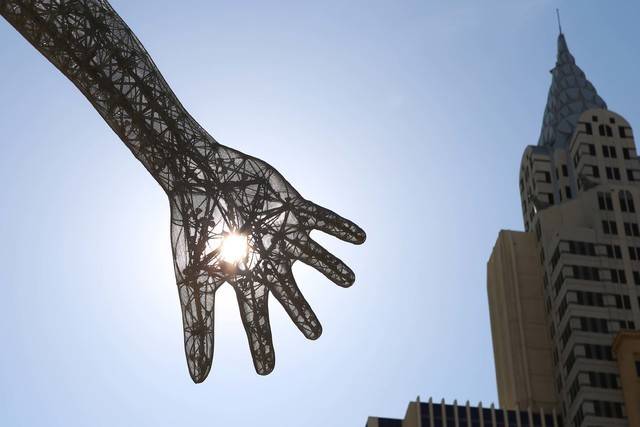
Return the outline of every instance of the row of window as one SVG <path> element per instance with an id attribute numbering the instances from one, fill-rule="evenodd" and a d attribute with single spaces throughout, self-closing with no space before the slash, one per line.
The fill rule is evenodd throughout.
<path id="1" fill-rule="evenodd" d="M 484 408 L 480 408 L 473 406 L 469 407 L 467 412 L 466 406 L 445 404 L 432 403 L 433 417 L 431 416 L 430 405 L 426 403 L 421 403 L 419 408 L 421 421 L 421 425 L 427 426 L 432 425 L 440 426 L 445 425 L 467 425 L 491 427 L 505 427 L 505 418 L 509 426 L 534 427 L 561 425 L 553 414 L 546 414 L 542 415 L 537 412 L 530 413 L 525 411 Z M 380 427 L 387 426 L 401 426 L 402 420 L 382 419 L 378 419 L 378 424 Z"/>
<path id="2" fill-rule="evenodd" d="M 569 375 L 575 363 L 577 357 L 582 357 L 592 360 L 613 361 L 612 349 L 610 345 L 586 344 L 579 344 L 571 351 L 566 359 L 564 366 L 565 366 L 566 374 Z M 578 346 L 584 350 L 584 355 L 580 354 L 576 356 Z M 557 366 L 558 362 L 557 351 L 554 347 L 554 358 Z M 561 386 L 557 389 L 560 390 Z"/>
<path id="3" fill-rule="evenodd" d="M 640 237 L 640 229 L 637 223 L 633 222 L 625 222 L 623 223 L 625 235 L 629 237 Z M 611 220 L 602 220 L 601 224 L 602 224 L 603 233 L 609 235 L 618 235 L 618 230 L 616 222 Z"/>
<path id="4" fill-rule="evenodd" d="M 577 255 L 592 256 L 597 256 L 595 244 L 590 242 L 574 241 L 562 241 L 556 248 L 551 259 L 551 263 L 552 271 L 554 271 L 559 261 L 560 256 L 564 253 L 568 253 Z M 622 253 L 620 245 L 603 244 L 602 246 L 606 249 L 606 256 L 609 258 L 622 259 Z M 568 250 L 566 249 L 561 250 L 561 243 L 568 243 Z M 640 260 L 640 248 L 638 248 L 638 260 Z M 541 254 L 541 259 L 544 260 L 543 254 Z M 631 258 L 635 260 L 637 258 Z M 631 247 L 630 248 L 630 254 L 631 252 Z"/>
<path id="5" fill-rule="evenodd" d="M 598 124 L 598 134 L 601 136 L 613 137 L 613 128 L 607 124 Z M 632 136 L 631 128 L 623 126 L 618 126 L 618 133 L 620 138 L 627 138 Z M 593 128 L 591 123 L 587 122 L 584 123 L 585 127 L 585 133 L 588 135 L 593 135 Z M 613 120 L 612 124 L 616 123 Z"/>
<path id="6" fill-rule="evenodd" d="M 599 333 L 604 334 L 616 331 L 622 329 L 635 329 L 635 325 L 633 321 L 613 319 L 608 319 L 588 317 L 583 317 L 579 316 L 570 319 L 563 332 L 561 338 L 562 346 L 565 346 L 574 330 L 593 333 Z M 609 322 L 618 322 L 618 328 L 614 330 L 610 330 L 609 326 Z"/>
<path id="7" fill-rule="evenodd" d="M 587 256 L 597 256 L 595 244 L 590 242 L 574 241 L 561 241 L 556 248 L 551 259 L 551 270 L 554 271 L 559 262 L 560 256 L 564 253 Z M 606 258 L 617 259 L 622 259 L 622 251 L 620 245 L 610 244 L 601 245 L 606 249 Z M 640 261 L 640 247 L 632 246 L 627 246 L 629 258 L 634 261 Z M 561 250 L 561 243 L 568 243 L 568 249 L 564 248 Z M 541 251 L 540 258 L 544 263 L 544 253 Z M 633 225 L 630 225 L 630 232 L 633 233 Z"/>
<path id="8" fill-rule="evenodd" d="M 596 156 L 596 148 L 594 144 L 588 143 L 582 143 L 580 147 L 586 147 L 586 151 L 580 149 L 574 156 L 574 166 L 577 166 L 579 162 L 582 155 Z M 602 153 L 603 157 L 608 158 L 617 158 L 617 152 L 615 146 L 602 145 Z M 623 147 L 622 150 L 623 158 L 626 160 L 635 159 L 635 148 L 631 147 Z M 525 177 L 528 179 L 528 176 Z"/>
<path id="9" fill-rule="evenodd" d="M 574 427 L 581 427 L 584 420 L 585 416 L 592 415 L 599 417 L 612 418 L 618 418 L 622 419 L 625 418 L 624 408 L 622 404 L 618 402 L 604 401 L 594 400 L 584 402 L 593 408 L 591 411 L 584 411 L 584 406 L 579 409 L 574 417 L 573 422 Z"/>
<path id="10" fill-rule="evenodd" d="M 580 388 L 584 386 L 608 389 L 621 389 L 620 384 L 619 375 L 611 373 L 587 371 L 588 372 L 581 372 L 577 375 L 570 388 L 569 393 L 571 402 L 573 402 Z"/>
<path id="11" fill-rule="evenodd" d="M 598 166 L 589 164 L 585 164 L 582 170 L 584 171 L 585 175 L 590 176 L 594 178 L 600 178 L 600 170 Z M 620 169 L 616 167 L 609 167 L 605 167 L 605 172 L 607 179 L 612 180 L 621 180 L 621 176 Z M 628 181 L 638 181 L 637 175 L 635 169 L 626 169 L 626 175 Z M 590 170 L 591 174 L 586 173 Z"/>
<path id="12" fill-rule="evenodd" d="M 562 271 L 559 273 L 553 285 L 554 290 L 558 295 L 566 279 L 573 279 L 595 281 L 602 281 L 614 283 L 627 284 L 626 272 L 622 269 L 612 269 L 584 266 L 569 265 L 565 267 L 571 268 L 572 276 L 565 276 Z M 640 271 L 634 270 L 632 272 L 634 284 L 640 286 Z M 544 283 L 545 289 L 548 285 L 548 280 L 545 272 L 544 279 Z M 550 301 L 547 299 L 547 309 L 549 310 L 551 306 Z M 609 278 L 605 277 L 608 272 Z"/>
<path id="13" fill-rule="evenodd" d="M 630 297 L 626 295 L 608 295 L 613 298 L 612 303 L 605 304 L 605 295 L 597 292 L 583 291 L 569 291 L 563 299 L 558 310 L 558 315 L 559 319 L 563 318 L 569 305 L 570 304 L 574 304 L 586 306 L 603 307 L 612 307 L 629 310 L 631 309 L 630 301 Z M 575 296 L 575 301 L 569 301 L 569 298 Z"/>

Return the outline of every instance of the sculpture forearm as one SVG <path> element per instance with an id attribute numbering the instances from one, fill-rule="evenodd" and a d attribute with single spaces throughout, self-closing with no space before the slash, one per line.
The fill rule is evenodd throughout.
<path id="1" fill-rule="evenodd" d="M 67 0 L 55 1 L 1 0 L 0 13 L 38 50 L 78 87 L 114 131 L 167 191 L 183 169 L 180 164 L 187 161 L 206 164 L 217 152 L 217 143 L 188 113 L 180 103 L 142 45 L 124 22 L 105 0 Z"/>
<path id="2" fill-rule="evenodd" d="M 214 344 L 214 294 L 227 281 L 235 290 L 256 371 L 267 375 L 274 367 L 275 359 L 269 322 L 268 296 L 273 293 L 303 334 L 310 339 L 319 338 L 322 327 L 297 285 L 292 273 L 293 263 L 300 261 L 312 266 L 340 286 L 350 286 L 356 278 L 351 269 L 313 240 L 309 232 L 316 229 L 355 244 L 364 242 L 366 235 L 356 224 L 305 199 L 270 164 L 219 144 L 187 113 L 169 87 L 136 37 L 105 0 L 0 0 L 0 13 L 33 45 L 77 86 L 116 133 L 168 193 L 171 211 L 171 238 L 175 270 L 183 318 L 185 352 L 191 376 L 195 382 L 203 382 L 211 368 Z M 227 242 L 234 238 L 240 241 L 240 250 L 233 257 L 226 253 Z"/>

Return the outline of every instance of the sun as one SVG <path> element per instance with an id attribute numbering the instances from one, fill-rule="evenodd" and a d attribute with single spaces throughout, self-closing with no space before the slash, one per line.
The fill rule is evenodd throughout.
<path id="1" fill-rule="evenodd" d="M 235 264 L 245 259 L 248 253 L 248 247 L 247 236 L 239 233 L 230 233 L 224 237 L 220 249 L 220 255 L 221 259 L 229 263 Z"/>

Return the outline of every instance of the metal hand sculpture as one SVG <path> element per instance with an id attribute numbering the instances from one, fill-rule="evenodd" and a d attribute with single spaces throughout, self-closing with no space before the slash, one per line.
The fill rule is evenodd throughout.
<path id="1" fill-rule="evenodd" d="M 275 359 L 269 323 L 267 297 L 272 292 L 305 336 L 313 340 L 321 334 L 320 323 L 298 288 L 291 271 L 292 264 L 299 260 L 314 267 L 340 286 L 350 286 L 356 278 L 350 269 L 309 237 L 311 229 L 317 229 L 357 245 L 365 241 L 365 233 L 358 226 L 332 212 L 304 199 L 274 168 L 262 161 L 219 144 L 188 114 L 168 85 L 137 38 L 105 0 L 0 0 L 0 14 L 79 88 L 114 131 L 168 194 L 171 210 L 171 236 L 176 277 L 182 309 L 185 351 L 191 377 L 196 382 L 203 382 L 212 365 L 214 337 L 214 294 L 224 282 L 230 283 L 235 290 L 256 371 L 264 376 L 273 370 Z M 239 242 L 243 251 L 240 258 L 229 259 L 224 253 L 227 242 Z"/>

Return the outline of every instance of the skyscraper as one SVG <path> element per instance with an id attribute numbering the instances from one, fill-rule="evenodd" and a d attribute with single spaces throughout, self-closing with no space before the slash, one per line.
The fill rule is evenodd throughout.
<path id="1" fill-rule="evenodd" d="M 559 33 L 557 57 L 538 143 L 525 148 L 521 163 L 519 181 L 525 232 L 501 231 L 488 264 L 488 289 L 499 398 L 502 407 L 533 406 L 560 412 L 566 426 L 582 427 L 638 425 L 638 375 L 640 371 L 639 334 L 620 331 L 634 330 L 640 323 L 639 289 L 640 279 L 640 162 L 637 156 L 631 126 L 622 116 L 610 110 L 576 63 L 568 48 L 564 35 Z M 611 348 L 616 337 L 615 355 Z"/>
<path id="2" fill-rule="evenodd" d="M 622 116 L 611 111 L 576 63 L 561 32 L 558 38 L 557 62 L 554 68 L 538 144 L 525 147 L 520 167 L 519 182 L 525 231 L 501 230 L 487 265 L 487 285 L 500 409 L 441 403 L 410 402 L 404 419 L 368 417 L 367 427 L 400 426 L 494 426 L 640 427 L 640 332 L 635 329 L 640 322 L 640 167 L 631 126 Z"/>

